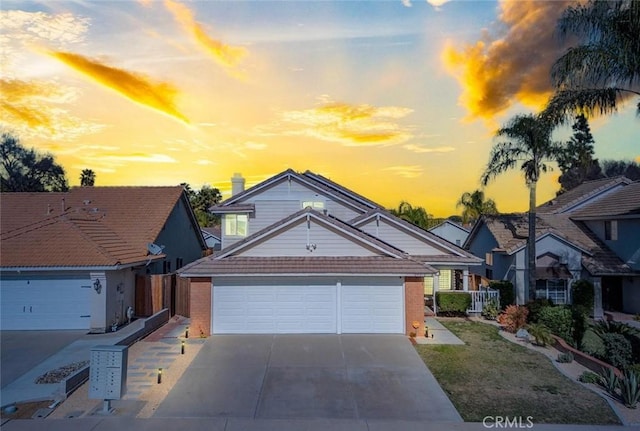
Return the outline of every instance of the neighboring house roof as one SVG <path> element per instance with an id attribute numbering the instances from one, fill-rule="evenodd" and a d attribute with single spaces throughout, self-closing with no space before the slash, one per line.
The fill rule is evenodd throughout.
<path id="1" fill-rule="evenodd" d="M 556 214 L 568 212 L 595 199 L 600 199 L 605 195 L 618 188 L 631 184 L 631 180 L 625 177 L 617 177 L 588 181 L 568 191 L 537 207 L 536 211 L 540 214 L 545 213 L 552 213 Z"/>
<path id="2" fill-rule="evenodd" d="M 632 217 L 636 218 L 640 217 L 640 182 L 634 182 L 612 193 L 597 200 L 597 201 L 571 213 L 571 218 L 578 220 L 595 219 Z"/>
<path id="3" fill-rule="evenodd" d="M 214 213 L 235 212 L 241 209 L 245 212 L 251 212 L 255 209 L 248 206 L 253 204 L 245 204 L 246 199 L 258 194 L 264 190 L 283 181 L 297 181 L 316 192 L 325 194 L 342 203 L 359 211 L 364 212 L 371 208 L 374 204 L 354 193 L 330 181 L 323 177 L 313 175 L 309 173 L 302 174 L 298 173 L 291 169 L 288 169 L 244 191 L 233 196 L 221 203 L 210 208 L 210 211 Z"/>
<path id="4" fill-rule="evenodd" d="M 205 238 L 212 237 L 218 240 L 222 239 L 221 238 L 221 226 L 216 226 L 212 227 L 205 227 L 201 228 L 202 231 Z"/>
<path id="5" fill-rule="evenodd" d="M 197 225 L 181 186 L 171 187 L 75 187 L 64 193 L 1 193 L 0 243 L 2 248 L 1 268 L 30 267 L 105 267 L 145 262 L 151 258 L 156 259 L 164 256 L 148 256 L 147 244 L 157 239 L 175 206 L 181 198 L 193 224 Z M 202 249 L 206 248 L 204 241 L 199 234 Z"/>
<path id="6" fill-rule="evenodd" d="M 450 260 L 459 263 L 474 263 L 479 264 L 482 260 L 458 246 L 431 232 L 423 229 L 405 220 L 395 216 L 385 209 L 379 208 L 370 211 L 349 221 L 349 224 L 357 227 L 361 226 L 378 217 L 399 228 L 410 232 L 444 253 L 442 255 L 430 256 L 432 262 L 446 262 Z M 421 259 L 425 257 L 421 255 Z"/>
<path id="7" fill-rule="evenodd" d="M 628 274 L 634 271 L 627 265 L 612 251 L 598 239 L 596 235 L 592 232 L 581 222 L 571 220 L 570 214 L 538 214 L 536 221 L 536 235 L 537 241 L 547 236 L 551 235 L 565 242 L 582 251 L 582 265 L 593 275 L 605 275 Z M 475 226 L 472 235 L 479 229 L 481 225 L 485 225 L 495 239 L 498 245 L 496 251 L 502 251 L 512 255 L 525 247 L 528 236 L 528 214 L 510 214 L 503 215 L 483 216 Z M 467 244 L 472 240 L 471 234 Z"/>
<path id="8" fill-rule="evenodd" d="M 342 221 L 309 208 L 305 208 L 225 249 L 216 255 L 201 259 L 186 266 L 180 270 L 181 276 L 220 275 L 317 274 L 363 274 L 419 276 L 438 272 L 435 268 L 410 258 L 402 251 Z M 250 257 L 242 256 L 244 252 L 287 231 L 305 221 L 317 224 L 324 228 L 337 232 L 359 246 L 373 251 L 376 255 L 366 256 L 280 256 Z"/>

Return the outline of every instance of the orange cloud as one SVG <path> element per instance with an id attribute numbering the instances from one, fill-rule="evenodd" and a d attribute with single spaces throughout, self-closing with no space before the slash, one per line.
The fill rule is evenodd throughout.
<path id="1" fill-rule="evenodd" d="M 176 108 L 174 100 L 177 90 L 169 84 L 152 82 L 146 76 L 105 65 L 89 58 L 77 54 L 52 50 L 49 55 L 106 87 L 112 89 L 130 100 L 163 113 L 188 124 L 189 120 Z"/>
<path id="2" fill-rule="evenodd" d="M 414 111 L 408 108 L 391 106 L 385 107 L 376 107 L 365 104 L 356 105 L 338 102 L 333 102 L 323 99 L 323 104 L 316 108 L 297 111 L 289 111 L 282 114 L 283 120 L 287 123 L 280 132 L 285 134 L 314 137 L 321 140 L 340 143 L 346 146 L 370 146 L 391 145 L 404 143 L 414 136 L 408 128 L 401 125 L 396 121 Z"/>
<path id="3" fill-rule="evenodd" d="M 184 31 L 190 34 L 198 44 L 202 48 L 219 64 L 228 69 L 236 67 L 241 60 L 246 56 L 247 50 L 243 47 L 227 45 L 220 41 L 212 38 L 208 36 L 202 25 L 196 21 L 192 12 L 188 7 L 183 4 L 170 0 L 165 0 L 164 5 L 172 14 L 175 20 L 180 24 Z"/>
<path id="4" fill-rule="evenodd" d="M 457 47 L 450 43 L 444 48 L 442 59 L 449 72 L 457 78 L 462 88 L 462 93 L 459 100 L 460 104 L 467 108 L 470 117 L 489 119 L 518 102 L 537 109 L 543 106 L 552 92 L 550 73 L 550 67 L 564 51 L 564 47 L 560 45 L 555 32 L 558 18 L 572 1 L 503 0 L 501 4 L 500 27 L 495 29 L 501 36 L 493 37 L 487 31 L 482 39 L 474 43 Z"/>

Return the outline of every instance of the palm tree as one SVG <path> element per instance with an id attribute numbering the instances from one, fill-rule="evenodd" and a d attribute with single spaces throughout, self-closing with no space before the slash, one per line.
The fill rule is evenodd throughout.
<path id="1" fill-rule="evenodd" d="M 83 169 L 81 173 L 80 179 L 80 183 L 81 187 L 94 186 L 95 182 L 95 179 L 96 175 L 94 171 L 90 169 Z"/>
<path id="2" fill-rule="evenodd" d="M 557 91 L 544 112 L 557 122 L 564 122 L 567 116 L 577 113 L 584 113 L 590 116 L 594 114 L 608 114 L 616 111 L 619 103 L 625 96 L 640 95 L 640 2 L 633 0 L 613 1 L 591 0 L 585 4 L 578 4 L 567 9 L 559 21 L 558 30 L 563 38 L 573 34 L 579 38 L 580 44 L 569 49 L 552 67 L 552 77 Z M 638 102 L 638 113 L 640 116 L 640 102 Z"/>
<path id="3" fill-rule="evenodd" d="M 498 212 L 495 202 L 491 199 L 485 200 L 484 192 L 480 190 L 476 190 L 471 193 L 467 192 L 463 193 L 456 205 L 456 207 L 464 207 L 462 214 L 462 222 L 465 224 L 476 220 L 481 216 L 485 214 L 497 214 Z"/>
<path id="4" fill-rule="evenodd" d="M 518 166 L 523 173 L 529 192 L 528 231 L 527 248 L 527 275 L 529 295 L 533 294 L 536 280 L 535 270 L 536 262 L 535 230 L 536 222 L 536 189 L 540 175 L 550 169 L 547 163 L 556 160 L 562 152 L 561 145 L 551 141 L 552 125 L 539 116 L 530 114 L 526 115 L 517 115 L 507 122 L 506 126 L 496 132 L 496 138 L 506 138 L 506 141 L 498 142 L 491 150 L 489 161 L 484 172 L 481 177 L 481 183 L 486 186 L 489 182 L 501 174 Z"/>
<path id="5" fill-rule="evenodd" d="M 401 201 L 397 209 L 391 209 L 390 212 L 394 215 L 426 230 L 431 227 L 433 216 L 427 213 L 427 211 L 422 207 L 413 207 L 408 201 Z"/>

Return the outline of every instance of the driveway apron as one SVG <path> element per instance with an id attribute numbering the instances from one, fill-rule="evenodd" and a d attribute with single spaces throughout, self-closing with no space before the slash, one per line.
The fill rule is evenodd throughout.
<path id="1" fill-rule="evenodd" d="M 193 417 L 269 419 L 339 419 L 425 420 L 441 422 L 462 422 L 460 416 L 406 337 L 397 335 L 219 335 L 210 337 L 189 367 L 158 408 L 154 417 Z"/>

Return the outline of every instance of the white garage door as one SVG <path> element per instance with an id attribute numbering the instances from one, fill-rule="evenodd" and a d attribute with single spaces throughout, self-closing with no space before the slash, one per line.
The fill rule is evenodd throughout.
<path id="1" fill-rule="evenodd" d="M 36 330 L 59 329 L 89 329 L 90 323 L 90 301 L 92 289 L 90 279 L 76 278 L 20 279 L 7 279 L 3 278 L 0 282 L 0 294 L 1 314 L 0 329 L 5 330 Z"/>
<path id="2" fill-rule="evenodd" d="M 218 281 L 213 288 L 212 321 L 212 332 L 216 334 L 235 333 L 253 334 L 258 333 L 404 333 L 403 281 L 397 277 L 370 282 L 371 280 L 352 280 L 344 285 L 333 280 L 315 279 L 306 280 L 302 279 L 273 279 L 268 285 L 265 279 L 259 281 L 250 279 Z"/>

